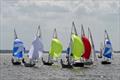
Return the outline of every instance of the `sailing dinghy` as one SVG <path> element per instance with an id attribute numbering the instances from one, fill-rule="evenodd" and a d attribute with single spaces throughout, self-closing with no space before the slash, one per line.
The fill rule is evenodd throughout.
<path id="1" fill-rule="evenodd" d="M 23 55 L 25 51 L 25 48 L 23 42 L 19 39 L 18 38 L 15 28 L 14 30 L 14 39 L 13 48 L 12 59 L 11 60 L 13 65 L 20 65 L 23 58 Z"/>
<path id="2" fill-rule="evenodd" d="M 104 60 L 100 63 L 103 64 L 111 64 L 110 60 L 112 57 L 112 46 L 111 42 L 109 38 L 109 36 L 106 30 L 105 29 L 105 34 L 104 47 L 103 52 Z"/>
<path id="3" fill-rule="evenodd" d="M 69 45 L 70 43 L 70 51 L 69 55 L 67 59 L 67 64 L 64 64 L 62 58 L 61 61 L 62 68 L 72 68 L 72 66 L 77 67 L 84 67 L 84 63 L 82 62 L 81 57 L 84 51 L 84 46 L 82 41 L 80 37 L 78 36 L 76 28 L 74 23 L 73 21 L 72 25 L 71 34 L 70 41 Z M 72 31 L 73 29 L 74 31 L 73 33 Z"/>
<path id="4" fill-rule="evenodd" d="M 93 63 L 91 57 L 92 50 L 92 46 L 89 39 L 89 34 L 87 38 L 84 31 L 83 25 L 81 25 L 81 35 L 82 41 L 84 45 L 85 50 L 82 56 L 84 61 L 84 64 L 87 65 L 92 65 Z"/>
<path id="5" fill-rule="evenodd" d="M 63 63 L 63 61 L 61 58 L 61 62 L 60 60 L 62 67 L 63 68 L 73 68 L 73 67 L 70 60 L 71 60 L 71 56 L 70 58 L 71 52 L 71 40 L 69 44 L 69 45 L 66 51 L 66 60 L 67 64 Z"/>
<path id="6" fill-rule="evenodd" d="M 101 42 L 100 51 L 100 55 L 99 53 L 98 58 L 102 58 L 103 50 L 103 44 Z"/>
<path id="7" fill-rule="evenodd" d="M 95 64 L 97 60 L 96 55 L 95 47 L 92 35 L 90 28 L 88 26 L 88 34 L 89 32 L 88 38 L 90 35 L 90 40 L 89 40 L 91 44 L 91 50 L 90 59 L 89 57 L 88 61 L 84 62 L 85 65 L 90 65 Z"/>
<path id="8" fill-rule="evenodd" d="M 32 45 L 29 51 L 28 55 L 29 59 L 29 63 L 28 63 L 23 60 L 24 66 L 27 67 L 34 67 L 36 64 L 39 58 L 42 56 L 43 52 L 43 45 L 41 37 L 41 33 L 40 26 L 38 26 L 37 34 L 36 35 L 35 40 L 33 40 Z"/>
<path id="9" fill-rule="evenodd" d="M 46 65 L 50 66 L 55 62 L 52 60 L 56 60 L 61 57 L 61 55 L 63 47 L 61 42 L 58 38 L 56 29 L 54 29 L 53 38 L 51 42 L 51 46 L 49 52 L 48 61 L 44 61 L 43 57 L 42 60 L 42 61 L 44 65 Z"/>

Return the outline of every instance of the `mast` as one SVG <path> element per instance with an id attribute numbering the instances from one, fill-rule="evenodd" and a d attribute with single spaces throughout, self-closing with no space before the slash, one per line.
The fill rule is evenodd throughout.
<path id="1" fill-rule="evenodd" d="M 71 51 L 73 55 L 74 56 L 72 56 L 74 60 L 80 60 L 81 62 L 81 57 L 84 51 L 84 46 L 81 38 L 78 36 L 76 28 L 74 22 L 72 22 L 72 28 L 74 31 L 74 35 L 71 35 L 71 37 L 73 41 L 71 41 L 72 46 L 71 44 L 72 51 L 71 49 Z M 72 31 L 72 30 L 71 29 L 71 31 Z"/>
<path id="2" fill-rule="evenodd" d="M 18 39 L 17 34 L 15 28 L 14 29 L 14 39 Z"/>
<path id="3" fill-rule="evenodd" d="M 70 37 L 70 40 L 68 48 L 70 48 L 68 60 L 67 59 L 68 63 L 69 65 L 71 61 L 71 59 L 72 47 L 72 34 L 75 33 L 75 35 L 77 31 L 76 30 L 75 25 L 73 20 L 72 24 Z M 74 29 L 74 33 L 73 31 Z"/>
<path id="4" fill-rule="evenodd" d="M 57 38 L 57 32 L 55 27 L 53 34 L 53 38 Z"/>
<path id="5" fill-rule="evenodd" d="M 105 31 L 105 35 L 107 35 L 103 37 L 107 38 L 110 42 L 110 40 L 109 36 L 106 29 Z M 112 49 L 113 51 L 113 48 Z"/>
<path id="6" fill-rule="evenodd" d="M 82 57 L 86 60 L 90 59 L 91 55 L 91 46 L 90 41 L 85 35 L 84 29 L 82 24 L 81 26 L 81 38 L 84 45 L 84 51 Z"/>
<path id="7" fill-rule="evenodd" d="M 105 34 L 107 35 L 107 38 L 110 42 L 110 38 L 107 32 L 107 30 L 105 30 Z M 113 49 L 112 47 L 112 51 L 113 53 Z"/>
<path id="8" fill-rule="evenodd" d="M 72 25 L 72 29 L 74 29 L 74 31 L 75 35 L 79 35 L 77 33 L 77 31 L 73 20 Z M 72 30 L 71 31 L 72 33 Z"/>
<path id="9" fill-rule="evenodd" d="M 109 41 L 110 40 L 109 36 L 106 30 L 105 31 L 106 37 Z"/>
<path id="10" fill-rule="evenodd" d="M 107 37 L 106 37 L 106 29 L 104 34 L 104 48 L 103 49 L 105 49 L 105 40 Z M 105 56 L 103 55 L 105 61 Z M 103 54 L 105 54 L 103 53 Z"/>
<path id="11" fill-rule="evenodd" d="M 90 37 L 93 49 L 94 59 L 94 60 L 98 60 L 96 59 L 95 48 L 92 36 L 91 32 L 89 27 L 88 26 L 88 30 L 90 34 Z"/>
<path id="12" fill-rule="evenodd" d="M 41 36 L 41 31 L 40 26 L 39 24 L 36 35 L 37 36 L 40 38 Z"/>
<path id="13" fill-rule="evenodd" d="M 59 58 L 62 52 L 62 47 L 63 49 L 62 44 L 62 43 L 58 38 L 56 29 L 55 27 L 53 35 L 53 39 L 52 39 L 50 48 L 49 53 L 49 59 L 48 57 L 49 61 L 51 57 L 52 58 L 54 59 L 57 58 L 55 59 Z"/>
<path id="14" fill-rule="evenodd" d="M 109 36 L 107 32 L 107 30 L 105 30 L 104 40 L 105 38 L 104 43 L 104 49 L 105 47 L 105 40 L 108 39 L 111 43 Z M 112 49 L 111 53 L 112 55 L 113 49 L 111 44 L 111 51 Z M 104 57 L 105 59 L 105 56 Z"/>
<path id="15" fill-rule="evenodd" d="M 81 36 L 85 36 L 84 27 L 83 29 L 83 24 L 81 24 Z"/>
<path id="16" fill-rule="evenodd" d="M 100 56 L 102 59 L 103 53 L 103 43 L 101 41 L 100 50 Z"/>

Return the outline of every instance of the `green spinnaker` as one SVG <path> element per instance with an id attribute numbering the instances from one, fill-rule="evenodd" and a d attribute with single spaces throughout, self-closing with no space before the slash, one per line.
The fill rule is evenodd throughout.
<path id="1" fill-rule="evenodd" d="M 53 40 L 52 38 L 51 47 L 49 53 L 52 58 L 55 59 L 60 57 L 61 56 L 63 47 L 61 41 L 59 39 L 55 38 Z"/>
<path id="2" fill-rule="evenodd" d="M 80 60 L 81 57 L 84 52 L 84 45 L 80 37 L 75 35 L 76 34 L 72 34 L 72 44 L 71 45 L 73 58 L 75 60 Z"/>

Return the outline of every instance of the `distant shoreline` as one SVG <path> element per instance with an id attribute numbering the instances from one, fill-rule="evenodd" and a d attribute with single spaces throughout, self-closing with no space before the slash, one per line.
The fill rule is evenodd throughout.
<path id="1" fill-rule="evenodd" d="M 12 50 L 0 50 L 0 54 L 3 53 L 12 53 Z M 115 53 L 120 53 L 120 51 L 112 51 Z M 43 51 L 43 53 L 49 53 L 49 51 Z M 29 51 L 30 50 L 26 50 L 25 53 L 28 53 Z M 62 53 L 66 53 L 65 49 L 63 52 L 62 50 Z M 96 53 L 99 53 L 99 51 L 96 51 Z"/>
<path id="2" fill-rule="evenodd" d="M 12 50 L 0 50 L 0 53 L 12 53 Z M 43 53 L 49 53 L 49 51 L 43 51 Z M 25 53 L 28 53 L 29 51 L 30 50 L 26 50 Z M 66 53 L 66 51 L 62 51 L 62 53 Z"/>
<path id="3" fill-rule="evenodd" d="M 0 53 L 12 53 L 12 50 L 0 50 Z M 25 53 L 28 53 L 29 51 L 30 50 L 26 50 Z"/>

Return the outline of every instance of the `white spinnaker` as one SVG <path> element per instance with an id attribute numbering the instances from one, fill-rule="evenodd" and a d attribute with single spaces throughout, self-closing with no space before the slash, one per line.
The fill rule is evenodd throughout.
<path id="1" fill-rule="evenodd" d="M 41 57 L 43 53 L 43 45 L 41 39 L 42 38 L 36 37 L 34 41 L 33 40 L 32 45 L 28 54 L 30 59 L 36 60 L 37 59 Z"/>

